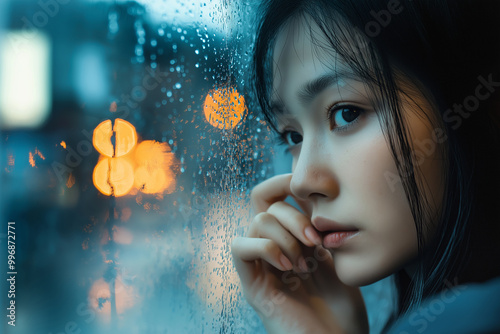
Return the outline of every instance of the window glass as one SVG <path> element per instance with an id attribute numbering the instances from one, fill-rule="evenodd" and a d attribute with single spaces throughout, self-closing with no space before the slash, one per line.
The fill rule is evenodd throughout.
<path id="1" fill-rule="evenodd" d="M 251 7 L 243 2 L 211 1 L 135 1 L 18 0 L 2 3 L 1 32 L 0 110 L 1 134 L 1 176 L 2 258 L 7 258 L 6 246 L 7 222 L 15 222 L 15 314 L 16 333 L 209 333 L 258 331 L 260 324 L 240 294 L 239 283 L 230 255 L 230 242 L 235 235 L 243 234 L 249 219 L 248 189 L 271 174 L 271 155 L 266 148 L 270 139 L 266 125 L 256 114 L 248 94 L 248 64 L 252 33 L 249 27 Z M 9 301 L 2 297 L 2 309 L 7 309 Z M 2 292 L 10 289 L 2 279 Z"/>
<path id="2" fill-rule="evenodd" d="M 235 236 L 244 235 L 251 220 L 248 189 L 276 173 L 289 172 L 290 158 L 275 149 L 269 127 L 260 117 L 249 86 L 255 3 L 251 1 L 201 0 L 148 0 L 126 1 L 64 0 L 0 0 L 0 220 L 1 264 L 11 254 L 8 271 L 2 267 L 2 274 L 14 280 L 1 279 L 2 296 L 14 286 L 14 296 L 0 299 L 0 306 L 5 311 L 15 301 L 14 312 L 7 311 L 16 328 L 2 322 L 9 333 L 264 333 L 260 320 L 241 295 L 238 278 L 231 260 L 230 243 Z M 10 235 L 15 235 L 15 243 L 8 243 Z"/>

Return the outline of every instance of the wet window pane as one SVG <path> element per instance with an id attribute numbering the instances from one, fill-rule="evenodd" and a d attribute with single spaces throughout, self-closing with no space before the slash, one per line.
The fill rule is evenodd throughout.
<path id="1" fill-rule="evenodd" d="M 253 32 L 253 1 L 198 0 L 194 1 L 156 0 L 121 1 L 69 0 L 12 0 L 0 2 L 0 176 L 2 192 L 0 204 L 0 239 L 2 263 L 7 259 L 7 236 L 15 232 L 14 254 L 8 271 L 15 280 L 15 297 L 4 298 L 12 284 L 2 279 L 0 305 L 5 312 L 11 300 L 15 301 L 15 329 L 2 322 L 9 333 L 263 333 L 261 322 L 242 296 L 230 252 L 230 241 L 237 235 L 244 235 L 250 220 L 249 191 L 254 185 L 276 173 L 289 171 L 290 162 L 274 151 L 269 126 L 260 118 L 248 84 Z"/>

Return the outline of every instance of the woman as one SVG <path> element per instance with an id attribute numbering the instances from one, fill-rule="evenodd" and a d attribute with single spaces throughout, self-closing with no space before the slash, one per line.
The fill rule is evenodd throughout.
<path id="1" fill-rule="evenodd" d="M 264 113 L 293 157 L 292 173 L 273 177 L 259 185 L 251 193 L 256 214 L 246 237 L 235 238 L 231 248 L 246 299 L 256 309 L 269 333 L 368 333 L 366 311 L 358 288 L 394 274 L 398 295 L 397 309 L 386 327 L 389 333 L 451 333 L 500 332 L 500 242 L 500 195 L 500 116 L 500 31 L 497 26 L 500 14 L 500 1 L 390 0 L 273 0 L 264 2 L 254 55 L 256 93 Z M 284 201 L 289 197 L 296 201 L 300 210 Z"/>

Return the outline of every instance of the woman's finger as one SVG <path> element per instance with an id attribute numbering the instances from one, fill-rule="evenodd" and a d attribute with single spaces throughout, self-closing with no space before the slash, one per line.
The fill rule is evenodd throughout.
<path id="1" fill-rule="evenodd" d="M 261 183 L 254 187 L 251 194 L 251 198 L 254 209 L 256 213 L 268 211 L 267 210 L 271 204 L 278 201 L 283 201 L 287 196 L 292 196 L 290 188 L 290 183 L 292 174 L 280 174 L 282 175 L 277 175 Z"/>
<path id="2" fill-rule="evenodd" d="M 285 200 L 288 196 L 292 197 L 298 205 L 306 214 L 310 214 L 307 203 L 306 202 L 295 197 L 292 193 L 290 187 L 290 183 L 292 176 L 291 172 L 288 174 L 277 175 L 259 184 L 253 188 L 251 195 L 251 200 L 255 213 L 264 212 L 274 203 L 276 202 Z"/>
<path id="3" fill-rule="evenodd" d="M 285 229 L 289 231 L 293 236 L 301 241 L 305 246 L 311 247 L 322 244 L 322 240 L 316 229 L 312 225 L 310 219 L 297 209 L 291 205 L 282 201 L 273 203 L 268 209 L 267 213 L 275 217 Z"/>
<path id="4" fill-rule="evenodd" d="M 295 237 L 272 215 L 270 213 L 262 212 L 256 216 L 249 230 L 248 236 L 252 238 L 261 238 L 273 240 L 279 247 L 285 256 L 295 265 L 296 271 L 303 272 L 307 271 L 307 267 L 305 261 L 300 241 Z"/>
<path id="5" fill-rule="evenodd" d="M 259 274 L 259 269 L 256 261 L 263 260 L 282 271 L 287 271 L 292 269 L 293 267 L 291 263 L 283 253 L 276 242 L 270 239 L 258 238 L 236 237 L 233 241 L 231 247 L 234 263 L 241 280 L 243 284 L 247 286 L 252 284 Z"/>

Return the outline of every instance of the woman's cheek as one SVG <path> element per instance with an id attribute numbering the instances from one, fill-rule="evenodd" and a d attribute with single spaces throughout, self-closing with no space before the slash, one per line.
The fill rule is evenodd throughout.
<path id="1" fill-rule="evenodd" d="M 396 179 L 398 173 L 392 155 L 383 135 L 375 135 L 358 142 L 356 146 L 344 155 L 342 160 L 345 165 L 339 167 L 343 174 L 338 176 L 342 180 L 344 201 L 349 207 L 349 211 L 355 222 L 359 224 L 362 232 L 354 253 L 338 258 L 339 270 L 344 270 L 345 275 L 339 271 L 339 276 L 343 276 L 351 282 L 368 284 L 389 275 L 413 259 L 417 254 L 417 239 L 412 214 L 404 190 L 400 181 L 392 185 L 385 176 L 389 175 Z"/>

